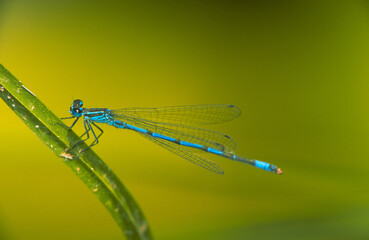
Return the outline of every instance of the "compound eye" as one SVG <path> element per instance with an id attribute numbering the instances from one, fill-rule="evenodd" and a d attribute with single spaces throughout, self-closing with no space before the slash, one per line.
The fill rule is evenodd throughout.
<path id="1" fill-rule="evenodd" d="M 78 100 L 74 100 L 72 106 L 74 109 L 79 108 L 83 106 L 83 102 L 81 100 L 77 99 Z"/>
<path id="2" fill-rule="evenodd" d="M 83 106 L 83 102 L 81 100 L 77 99 L 76 101 L 75 99 L 75 105 L 81 107 Z"/>

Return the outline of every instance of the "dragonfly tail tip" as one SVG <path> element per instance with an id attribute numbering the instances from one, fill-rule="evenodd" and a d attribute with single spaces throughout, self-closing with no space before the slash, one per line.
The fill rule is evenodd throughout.
<path id="1" fill-rule="evenodd" d="M 283 174 L 283 172 L 279 167 L 276 172 L 278 174 Z"/>

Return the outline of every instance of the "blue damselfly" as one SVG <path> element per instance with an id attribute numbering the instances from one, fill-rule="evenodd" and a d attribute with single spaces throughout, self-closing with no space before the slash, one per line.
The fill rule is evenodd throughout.
<path id="1" fill-rule="evenodd" d="M 195 150 L 199 150 L 251 165 L 274 173 L 281 174 L 281 169 L 271 164 L 257 160 L 241 157 L 234 154 L 236 147 L 235 141 L 229 136 L 219 132 L 200 128 L 198 126 L 225 122 L 234 119 L 240 115 L 240 109 L 234 105 L 220 104 L 195 105 L 152 108 L 127 108 L 112 110 L 105 108 L 83 108 L 83 102 L 80 100 L 74 100 L 69 112 L 73 116 L 61 119 L 73 118 L 77 118 L 70 127 L 71 128 L 75 125 L 79 118 L 83 118 L 85 133 L 80 137 L 87 136 L 83 141 L 89 139 L 90 131 L 95 139 L 89 147 L 91 147 L 98 143 L 103 131 L 96 123 L 105 123 L 118 128 L 132 130 L 161 146 L 193 163 L 213 172 L 219 174 L 224 174 L 223 170 L 216 164 L 198 154 Z M 92 127 L 93 126 L 101 132 L 97 136 Z"/>

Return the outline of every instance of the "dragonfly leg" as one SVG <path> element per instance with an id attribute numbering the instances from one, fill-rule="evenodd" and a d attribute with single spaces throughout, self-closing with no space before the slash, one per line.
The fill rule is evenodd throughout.
<path id="1" fill-rule="evenodd" d="M 67 119 L 76 118 L 73 116 L 69 116 L 71 117 L 64 117 L 59 119 Z"/>
<path id="2" fill-rule="evenodd" d="M 76 124 L 79 119 L 79 116 L 73 123 L 70 127 L 67 127 L 70 129 Z M 64 119 L 65 119 L 65 118 L 64 117 Z"/>
<path id="3" fill-rule="evenodd" d="M 100 133 L 97 137 L 92 127 L 89 122 L 87 124 L 89 129 L 92 133 L 95 139 L 89 147 L 84 149 L 80 151 L 80 153 L 85 151 L 89 149 L 93 146 L 99 143 L 98 138 L 100 138 L 103 133 L 103 130 L 94 123 L 92 121 L 92 123 L 96 128 L 100 130 Z"/>
<path id="4" fill-rule="evenodd" d="M 64 124 L 60 123 L 54 123 L 51 125 L 56 125 L 57 124 L 70 129 L 75 125 L 79 118 L 79 116 L 73 123 L 70 127 L 69 127 Z M 70 119 L 75 118 L 73 115 L 72 117 L 68 117 L 60 118 L 61 119 Z"/>
<path id="5" fill-rule="evenodd" d="M 96 138 L 96 136 L 93 130 L 92 131 L 92 127 L 90 125 L 91 129 L 91 130 L 95 138 L 94 142 L 89 146 L 91 147 L 99 143 L 98 139 L 101 137 L 104 132 L 99 126 L 94 123 L 92 121 L 92 123 L 100 132 L 100 133 Z"/>
<path id="6" fill-rule="evenodd" d="M 84 142 L 89 139 L 90 135 L 89 134 L 90 129 L 92 131 L 91 127 L 90 127 L 89 123 L 86 123 L 88 122 L 84 120 L 83 122 L 85 130 L 85 134 L 84 132 L 80 137 L 81 138 L 85 135 L 87 135 L 86 139 L 83 139 L 79 141 L 72 146 L 72 149 L 78 145 Z"/>
<path id="7" fill-rule="evenodd" d="M 83 142 L 87 140 L 88 138 L 89 140 L 89 131 L 91 130 L 90 125 L 89 126 L 87 122 L 87 125 L 85 121 L 84 122 L 85 132 L 79 137 L 83 140 L 80 142 Z M 82 139 L 83 136 L 86 135 L 87 133 L 87 135 L 86 139 Z"/>

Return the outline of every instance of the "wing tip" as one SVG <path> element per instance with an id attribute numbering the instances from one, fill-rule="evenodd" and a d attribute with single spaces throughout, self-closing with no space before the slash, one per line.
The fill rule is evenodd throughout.
<path id="1" fill-rule="evenodd" d="M 217 169 L 217 171 L 213 171 L 219 175 L 224 175 L 224 171 L 221 169 Z"/>
<path id="2" fill-rule="evenodd" d="M 235 118 L 239 116 L 240 116 L 241 112 L 241 109 L 235 105 L 231 104 L 229 104 L 228 107 L 234 111 L 235 111 L 236 114 Z"/>

